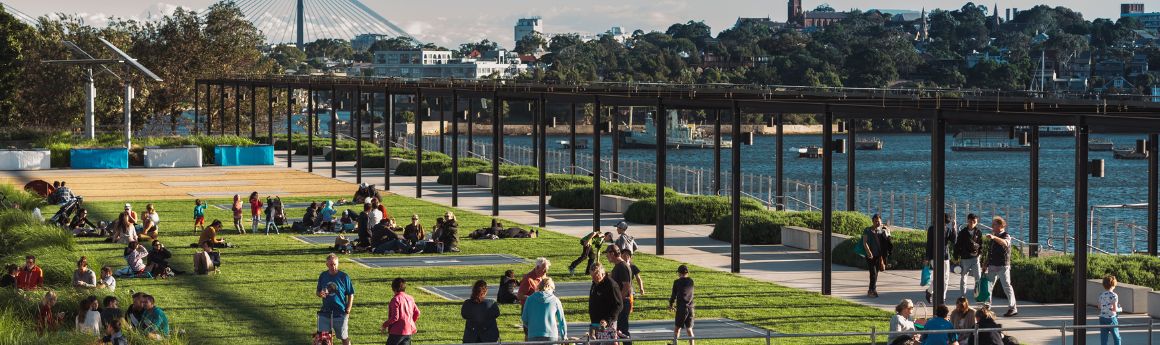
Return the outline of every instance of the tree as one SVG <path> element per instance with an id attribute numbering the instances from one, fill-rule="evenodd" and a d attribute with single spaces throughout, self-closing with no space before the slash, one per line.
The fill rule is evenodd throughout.
<path id="1" fill-rule="evenodd" d="M 538 32 L 533 32 L 523 37 L 520 41 L 516 42 L 514 51 L 522 55 L 531 55 L 543 50 L 543 49 L 548 43 L 544 36 Z"/>
<path id="2" fill-rule="evenodd" d="M 399 36 L 383 40 L 378 40 L 372 44 L 369 50 L 370 52 L 385 51 L 392 51 L 413 50 L 419 48 L 420 44 L 412 38 L 403 36 Z"/>
<path id="3" fill-rule="evenodd" d="M 269 55 L 273 59 L 284 69 L 292 69 L 297 70 L 307 57 L 305 53 L 292 44 L 281 44 L 274 47 Z"/>
<path id="4" fill-rule="evenodd" d="M 0 38 L 4 43 L 0 45 L 0 127 L 10 127 L 18 116 L 15 110 L 19 78 L 23 71 L 21 64 L 23 53 L 23 42 L 28 39 L 31 33 L 31 28 L 4 10 L 4 5 L 0 3 Z"/>
<path id="5" fill-rule="evenodd" d="M 304 44 L 305 54 L 308 59 L 325 58 L 333 60 L 338 60 L 349 59 L 355 54 L 349 41 L 338 39 L 323 38 L 315 41 Z"/>
<path id="6" fill-rule="evenodd" d="M 818 5 L 814 10 L 814 11 L 819 12 L 836 12 L 836 10 L 831 6 L 827 3 L 825 3 Z"/>
<path id="7" fill-rule="evenodd" d="M 485 38 L 484 40 L 477 42 L 461 44 L 456 52 L 458 56 L 463 57 L 469 56 L 474 51 L 481 53 L 496 51 L 500 49 L 497 42 L 493 42 Z"/>

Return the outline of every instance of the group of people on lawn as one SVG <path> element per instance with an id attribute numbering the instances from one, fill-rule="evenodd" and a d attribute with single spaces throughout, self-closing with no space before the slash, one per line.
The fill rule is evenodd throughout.
<path id="1" fill-rule="evenodd" d="M 501 279 L 496 300 L 487 298 L 489 287 L 485 281 L 479 280 L 473 284 L 471 296 L 461 305 L 461 315 L 464 321 L 463 343 L 499 342 L 500 330 L 496 320 L 500 314 L 500 304 L 511 303 L 520 305 L 522 332 L 526 341 L 552 341 L 578 339 L 569 336 L 563 305 L 555 294 L 556 283 L 549 275 L 551 261 L 542 257 L 537 259 L 531 271 L 517 280 L 513 271 L 508 270 Z M 634 238 L 626 233 L 627 223 L 621 222 L 616 225 L 619 237 L 611 241 L 611 234 L 596 235 L 599 231 L 582 239 L 583 252 L 580 260 L 591 259 L 584 272 L 592 277 L 588 307 L 590 326 L 586 336 L 591 339 L 617 339 L 631 336 L 629 322 L 635 301 L 633 280 L 637 281 L 637 287 L 641 295 L 645 293 L 638 269 L 632 262 L 633 252 L 638 249 Z M 316 287 L 316 295 L 322 299 L 322 306 L 318 313 L 316 337 L 340 339 L 345 344 L 350 344 L 349 317 L 354 301 L 355 289 L 349 275 L 339 269 L 339 260 L 337 254 L 330 254 L 326 260 L 327 270 L 319 274 Z M 396 277 L 392 283 L 393 296 L 388 305 L 388 316 L 379 329 L 388 336 L 387 345 L 410 344 L 411 338 L 417 331 L 420 312 L 413 298 L 406 293 L 406 279 Z M 678 278 L 674 282 L 669 301 L 669 310 L 675 313 L 675 337 L 683 328 L 691 338 L 694 315 L 694 285 L 687 266 L 681 265 L 677 270 Z M 610 273 L 595 256 L 606 237 L 609 238 L 605 254 L 611 269 Z M 569 272 L 574 274 L 576 265 L 569 267 Z"/>

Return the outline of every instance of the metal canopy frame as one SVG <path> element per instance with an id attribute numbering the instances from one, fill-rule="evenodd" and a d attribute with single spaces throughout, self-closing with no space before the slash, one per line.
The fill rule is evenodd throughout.
<path id="1" fill-rule="evenodd" d="M 741 117 L 746 113 L 774 114 L 778 131 L 777 146 L 781 147 L 782 115 L 796 113 L 823 115 L 823 185 L 832 185 L 833 122 L 840 119 L 917 119 L 926 121 L 931 129 L 931 173 L 932 195 L 931 210 L 937 241 L 944 240 L 946 129 L 951 125 L 1028 126 L 1067 125 L 1076 126 L 1076 251 L 1076 270 L 1086 271 L 1087 203 L 1087 137 L 1090 132 L 1150 133 L 1149 152 L 1156 152 L 1156 133 L 1160 133 L 1160 104 L 1136 100 L 1035 99 L 1019 92 L 881 89 L 841 89 L 835 88 L 625 84 L 552 85 L 469 80 L 407 80 L 392 78 L 307 77 L 303 76 L 240 76 L 229 78 L 197 80 L 208 86 L 242 85 L 264 87 L 382 90 L 387 95 L 414 95 L 419 105 L 417 120 L 429 109 L 421 105 L 424 97 L 450 97 L 454 99 L 488 99 L 492 106 L 492 216 L 499 215 L 498 172 L 503 149 L 502 101 L 532 102 L 536 105 L 534 123 L 541 134 L 546 124 L 543 105 L 547 102 L 571 104 L 574 120 L 576 104 L 594 104 L 595 117 L 592 127 L 594 202 L 598 205 L 602 172 L 600 165 L 600 116 L 605 107 L 634 106 L 656 107 L 660 111 L 671 109 L 711 110 L 717 112 L 716 121 L 721 122 L 719 111 L 730 111 L 734 141 L 731 149 L 733 174 L 731 190 L 733 235 L 731 242 L 731 270 L 740 272 L 740 155 Z M 822 293 L 830 294 L 832 282 L 830 237 L 832 233 L 833 193 L 827 189 L 823 196 Z M 658 188 L 658 198 L 656 252 L 664 254 L 664 189 Z M 1148 209 L 1157 210 L 1157 159 L 1150 159 Z M 1085 275 L 1075 275 L 1075 305 L 1086 306 Z M 783 208 L 782 154 L 779 148 L 776 159 L 778 209 Z M 942 251 L 935 251 L 936 297 L 945 287 L 942 283 Z M 657 184 L 665 183 L 665 145 L 658 146 Z M 546 140 L 542 135 L 535 143 L 541 178 L 544 173 L 543 151 Z M 1149 212 L 1149 239 L 1156 242 L 1156 212 Z M 1077 306 L 1073 314 L 1075 325 L 1086 323 L 1086 309 Z M 539 200 L 540 226 L 544 225 L 545 201 L 542 182 Z M 600 207 L 594 207 L 592 227 L 597 230 L 601 224 Z M 1083 331 L 1077 329 L 1076 344 L 1084 344 Z M 386 117 L 392 118 L 394 110 L 389 100 Z M 1038 176 L 1038 164 L 1032 164 L 1031 177 Z M 848 188 L 854 189 L 853 173 L 848 175 Z M 1149 243 L 1150 254 L 1156 255 L 1156 243 Z M 417 179 L 417 196 L 421 196 L 422 181 Z M 658 116 L 658 129 L 664 129 L 663 116 Z M 715 125 L 715 137 L 722 135 L 720 126 Z M 422 142 L 417 135 L 416 148 L 422 150 Z M 1037 198 L 1032 198 L 1031 207 L 1038 208 Z M 1031 191 L 1037 191 L 1037 181 L 1032 181 Z M 572 120 L 570 134 L 575 131 L 576 121 Z M 573 157 L 575 140 L 572 135 Z"/>

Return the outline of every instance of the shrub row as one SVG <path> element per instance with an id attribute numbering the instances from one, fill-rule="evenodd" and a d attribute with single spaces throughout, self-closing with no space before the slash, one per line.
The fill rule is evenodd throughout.
<path id="1" fill-rule="evenodd" d="M 450 169 L 452 163 L 450 159 L 437 158 L 435 159 L 424 159 L 422 162 L 422 172 L 423 176 L 435 176 L 439 175 L 446 170 Z M 395 175 L 402 176 L 416 176 L 416 161 L 412 160 L 401 160 L 395 171 Z M 486 166 L 490 162 L 476 158 L 463 158 L 458 161 L 461 169 L 465 167 L 473 167 L 471 168 Z"/>
<path id="2" fill-rule="evenodd" d="M 295 155 L 307 155 L 310 151 L 310 144 L 304 137 L 302 141 L 296 138 L 294 139 L 293 146 Z M 324 138 L 321 142 L 316 138 L 313 147 L 315 155 L 323 155 L 323 151 L 330 149 L 331 143 L 330 138 Z M 354 150 L 358 145 L 358 141 L 350 139 L 340 139 L 335 142 L 336 149 L 351 149 L 352 155 Z M 362 146 L 364 150 L 364 154 L 368 151 L 381 151 L 381 147 L 373 142 L 367 141 L 363 141 Z"/>
<path id="3" fill-rule="evenodd" d="M 748 244 L 781 244 L 781 236 L 782 228 L 786 226 L 793 226 L 817 229 L 822 227 L 822 220 L 821 213 L 816 211 L 802 212 L 766 210 L 744 211 L 741 217 L 741 243 Z M 832 215 L 833 231 L 840 234 L 848 234 L 859 233 L 865 228 L 872 224 L 870 218 L 858 212 L 838 211 Z M 732 241 L 732 221 L 728 214 L 716 222 L 710 237 L 722 241 Z"/>
<path id="4" fill-rule="evenodd" d="M 665 223 L 673 225 L 694 224 L 706 224 L 713 223 L 722 217 L 731 214 L 731 202 L 729 198 L 724 196 L 698 196 L 677 196 L 665 199 L 666 215 Z M 656 224 L 656 197 L 642 199 L 632 204 L 624 213 L 625 220 L 630 222 L 644 224 Z M 756 211 L 765 208 L 760 202 L 750 198 L 742 198 L 741 211 Z"/>
<path id="5" fill-rule="evenodd" d="M 538 175 L 518 175 L 514 176 L 507 176 L 501 180 L 497 188 L 500 195 L 507 196 L 527 196 L 538 195 L 540 180 Z M 547 193 L 550 193 L 588 184 L 591 184 L 591 178 L 586 176 L 565 174 L 548 174 L 546 178 L 547 186 Z"/>
<path id="6" fill-rule="evenodd" d="M 925 255 L 926 231 L 893 231 L 891 235 L 893 247 L 893 252 L 888 261 L 888 269 L 921 269 Z M 835 263 L 866 269 L 866 263 L 864 259 L 853 253 L 854 244 L 860 236 L 860 230 L 858 235 L 838 245 L 834 250 L 833 254 Z M 990 240 L 984 239 L 982 254 L 980 261 L 984 266 L 987 262 Z M 1017 245 L 1012 251 L 1013 261 L 1022 258 L 1020 249 Z"/>
<path id="7" fill-rule="evenodd" d="M 465 166 L 461 162 L 459 170 L 459 185 L 476 185 L 476 175 L 479 173 L 490 173 L 492 170 L 490 163 L 485 161 L 486 165 L 473 165 Z M 538 174 L 538 169 L 532 166 L 514 165 L 504 164 L 500 166 L 500 176 L 532 176 Z M 452 184 L 452 172 L 450 168 L 446 168 L 440 173 L 437 183 L 447 185 Z"/>
<path id="8" fill-rule="evenodd" d="M 552 192 L 549 204 L 555 207 L 574 209 L 593 209 L 593 193 L 594 187 L 590 185 L 583 186 Z M 605 182 L 601 184 L 601 194 L 606 195 L 613 195 L 636 199 L 641 199 L 656 196 L 656 189 L 655 184 Z M 665 188 L 666 198 L 675 198 L 678 194 L 670 188 Z"/>
<path id="9" fill-rule="evenodd" d="M 358 164 L 365 168 L 383 168 L 385 163 L 384 152 L 380 150 L 370 152 L 364 151 L 363 159 Z M 407 150 L 399 148 L 391 148 L 391 158 L 407 159 L 414 160 L 415 154 L 413 150 Z M 450 160 L 450 157 L 442 153 L 430 151 L 424 151 L 423 156 L 425 161 L 432 160 Z"/>

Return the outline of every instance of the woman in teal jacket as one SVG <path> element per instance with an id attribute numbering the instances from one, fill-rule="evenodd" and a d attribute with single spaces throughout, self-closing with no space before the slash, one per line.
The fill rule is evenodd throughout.
<path id="1" fill-rule="evenodd" d="M 537 292 L 531 295 L 526 299 L 521 316 L 526 332 L 527 341 L 553 341 L 566 339 L 566 321 L 561 302 L 554 294 L 555 285 L 550 277 L 545 277 L 541 283 Z"/>

